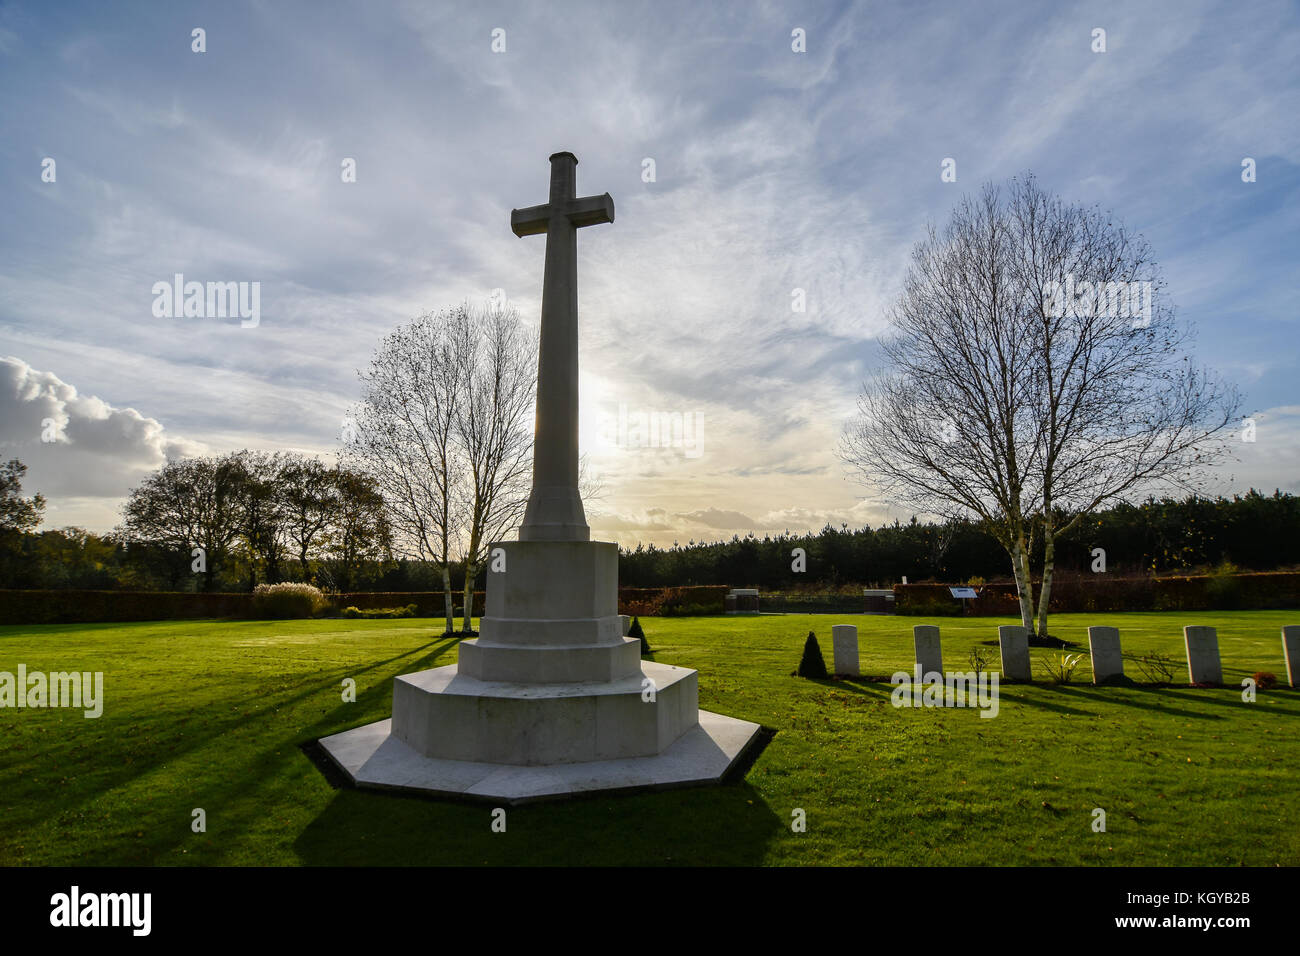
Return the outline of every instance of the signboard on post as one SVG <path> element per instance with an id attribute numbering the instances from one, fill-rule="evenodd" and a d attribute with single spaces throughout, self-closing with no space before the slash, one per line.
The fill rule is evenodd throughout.
<path id="1" fill-rule="evenodd" d="M 966 599 L 973 599 L 977 597 L 977 593 L 973 587 L 965 586 L 949 587 L 949 591 L 953 597 L 962 601 L 963 616 L 967 611 Z"/>

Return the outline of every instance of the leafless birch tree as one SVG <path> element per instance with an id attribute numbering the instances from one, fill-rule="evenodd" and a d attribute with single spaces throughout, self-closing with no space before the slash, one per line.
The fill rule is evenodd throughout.
<path id="1" fill-rule="evenodd" d="M 463 307 L 457 311 L 452 330 L 453 349 L 460 371 L 460 400 L 457 406 L 456 432 L 465 464 L 468 496 L 467 530 L 461 552 L 464 565 L 463 632 L 470 633 L 475 576 L 490 544 L 511 534 L 521 522 L 530 489 L 532 446 L 531 412 L 535 401 L 537 338 L 522 326 L 514 310 Z"/>
<path id="2" fill-rule="evenodd" d="M 363 397 L 353 414 L 353 427 L 345 437 L 344 459 L 370 477 L 382 496 L 397 549 L 430 562 L 440 572 L 444 589 L 446 632 L 455 631 L 450 571 L 452 555 L 465 528 L 465 468 L 456 434 L 461 398 L 461 374 L 452 333 L 454 313 L 425 314 L 389 334 L 382 341 L 366 371 L 359 373 L 363 383 Z"/>
<path id="3" fill-rule="evenodd" d="M 1045 638 L 1057 539 L 1091 510 L 1159 487 L 1195 487 L 1206 466 L 1221 456 L 1239 404 L 1235 389 L 1190 361 L 1188 330 L 1176 321 L 1147 243 L 1098 211 L 1050 197 L 1030 176 L 962 201 L 941 233 L 932 228 L 916 249 L 882 349 L 886 365 L 864 385 L 858 410 L 841 443 L 841 456 L 860 476 L 894 502 L 928 514 L 982 520 L 1011 558 L 1024 626 Z M 1030 553 L 1040 538 L 1044 551 L 1036 621 Z"/>

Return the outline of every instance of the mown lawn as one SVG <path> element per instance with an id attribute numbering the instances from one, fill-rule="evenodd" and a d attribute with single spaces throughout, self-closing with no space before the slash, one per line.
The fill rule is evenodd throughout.
<path id="1" fill-rule="evenodd" d="M 456 643 L 436 637 L 442 623 L 424 620 L 167 623 L 0 627 L 0 671 L 104 671 L 104 716 L 86 720 L 79 711 L 0 709 L 0 863 L 11 864 L 924 864 L 1293 865 L 1300 861 L 1300 693 L 1282 686 L 1243 703 L 1240 688 L 1091 688 L 1086 657 L 1074 685 L 1003 685 L 998 718 L 981 720 L 978 709 L 894 709 L 888 684 L 792 678 L 807 631 L 815 630 L 829 661 L 832 623 L 859 625 L 863 673 L 886 674 L 912 666 L 911 624 L 940 624 L 948 670 L 967 670 L 970 648 L 995 637 L 998 620 L 791 614 L 750 618 L 645 619 L 656 660 L 700 669 L 701 707 L 761 723 L 778 732 L 744 780 L 722 787 L 592 798 L 511 808 L 505 833 L 492 833 L 490 806 L 332 788 L 299 744 L 389 715 L 393 676 L 455 661 Z M 1182 661 L 1181 625 L 1217 624 L 1227 682 L 1264 670 L 1284 678 L 1279 629 L 1300 619 L 1295 612 L 1216 613 L 1059 615 L 1053 633 L 1085 645 L 1087 623 L 1120 626 L 1126 653 L 1163 649 Z M 355 678 L 357 702 L 342 702 L 341 681 Z M 193 809 L 206 810 L 207 832 L 191 831 Z M 1107 832 L 1092 832 L 1093 809 L 1106 810 Z M 795 808 L 806 811 L 807 832 L 790 829 Z"/>

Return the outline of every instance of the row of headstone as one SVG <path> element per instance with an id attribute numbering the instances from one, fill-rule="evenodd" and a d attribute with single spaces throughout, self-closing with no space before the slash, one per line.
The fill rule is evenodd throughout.
<path id="1" fill-rule="evenodd" d="M 1188 664 L 1189 683 L 1216 685 L 1223 683 L 1216 627 L 1196 625 L 1184 627 L 1184 641 Z M 1089 626 L 1088 634 L 1094 684 L 1106 683 L 1125 677 L 1118 628 L 1106 626 Z M 1028 629 L 1021 625 L 1001 625 L 998 631 L 1002 678 L 1010 680 L 1030 681 L 1032 677 L 1028 644 Z M 860 676 L 857 625 L 839 624 L 832 627 L 834 673 L 847 676 Z M 915 662 L 921 674 L 943 673 L 939 626 L 917 625 L 913 627 Z M 1300 686 L 1300 625 L 1282 627 L 1282 642 L 1288 681 L 1292 687 Z"/>

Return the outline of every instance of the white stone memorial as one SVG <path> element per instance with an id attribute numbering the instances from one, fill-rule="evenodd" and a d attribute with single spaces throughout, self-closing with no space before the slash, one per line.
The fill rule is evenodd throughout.
<path id="1" fill-rule="evenodd" d="M 943 675 L 943 670 L 939 627 L 932 625 L 917 625 L 913 627 L 914 637 L 915 662 L 923 681 L 929 673 Z"/>
<path id="2" fill-rule="evenodd" d="M 1032 680 L 1030 658 L 1028 648 L 1028 630 L 1022 625 L 1004 625 L 998 627 L 1002 680 L 1027 681 Z"/>
<path id="3" fill-rule="evenodd" d="M 1222 673 L 1216 628 L 1208 626 L 1184 626 L 1184 635 L 1190 684 L 1222 685 Z"/>
<path id="4" fill-rule="evenodd" d="M 394 678 L 393 717 L 320 740 L 322 748 L 360 786 L 463 795 L 510 803 L 616 789 L 677 786 L 718 781 L 757 736 L 760 725 L 698 710 L 697 671 L 641 660 L 639 640 L 625 636 L 628 621 L 617 612 L 617 546 L 591 540 L 578 487 L 578 342 L 575 238 L 579 227 L 614 222 L 614 206 L 609 194 L 576 199 L 576 157 L 564 151 L 552 155 L 549 203 L 511 212 L 511 226 L 517 237 L 546 234 L 532 488 L 517 541 L 493 542 L 491 552 L 504 551 L 503 570 L 489 570 L 479 638 L 461 641 L 458 663 Z"/>
<path id="5" fill-rule="evenodd" d="M 1119 630 L 1115 627 L 1103 626 L 1091 626 L 1087 629 L 1094 685 L 1096 685 L 1119 679 L 1124 677 Z"/>
<path id="6" fill-rule="evenodd" d="M 1284 657 L 1288 680 L 1291 687 L 1300 687 L 1300 626 L 1292 625 L 1283 627 L 1281 632 Z"/>
<path id="7" fill-rule="evenodd" d="M 851 676 L 860 676 L 858 637 L 858 628 L 854 625 L 841 624 L 832 626 L 832 638 L 834 665 L 833 672 L 838 675 Z"/>

